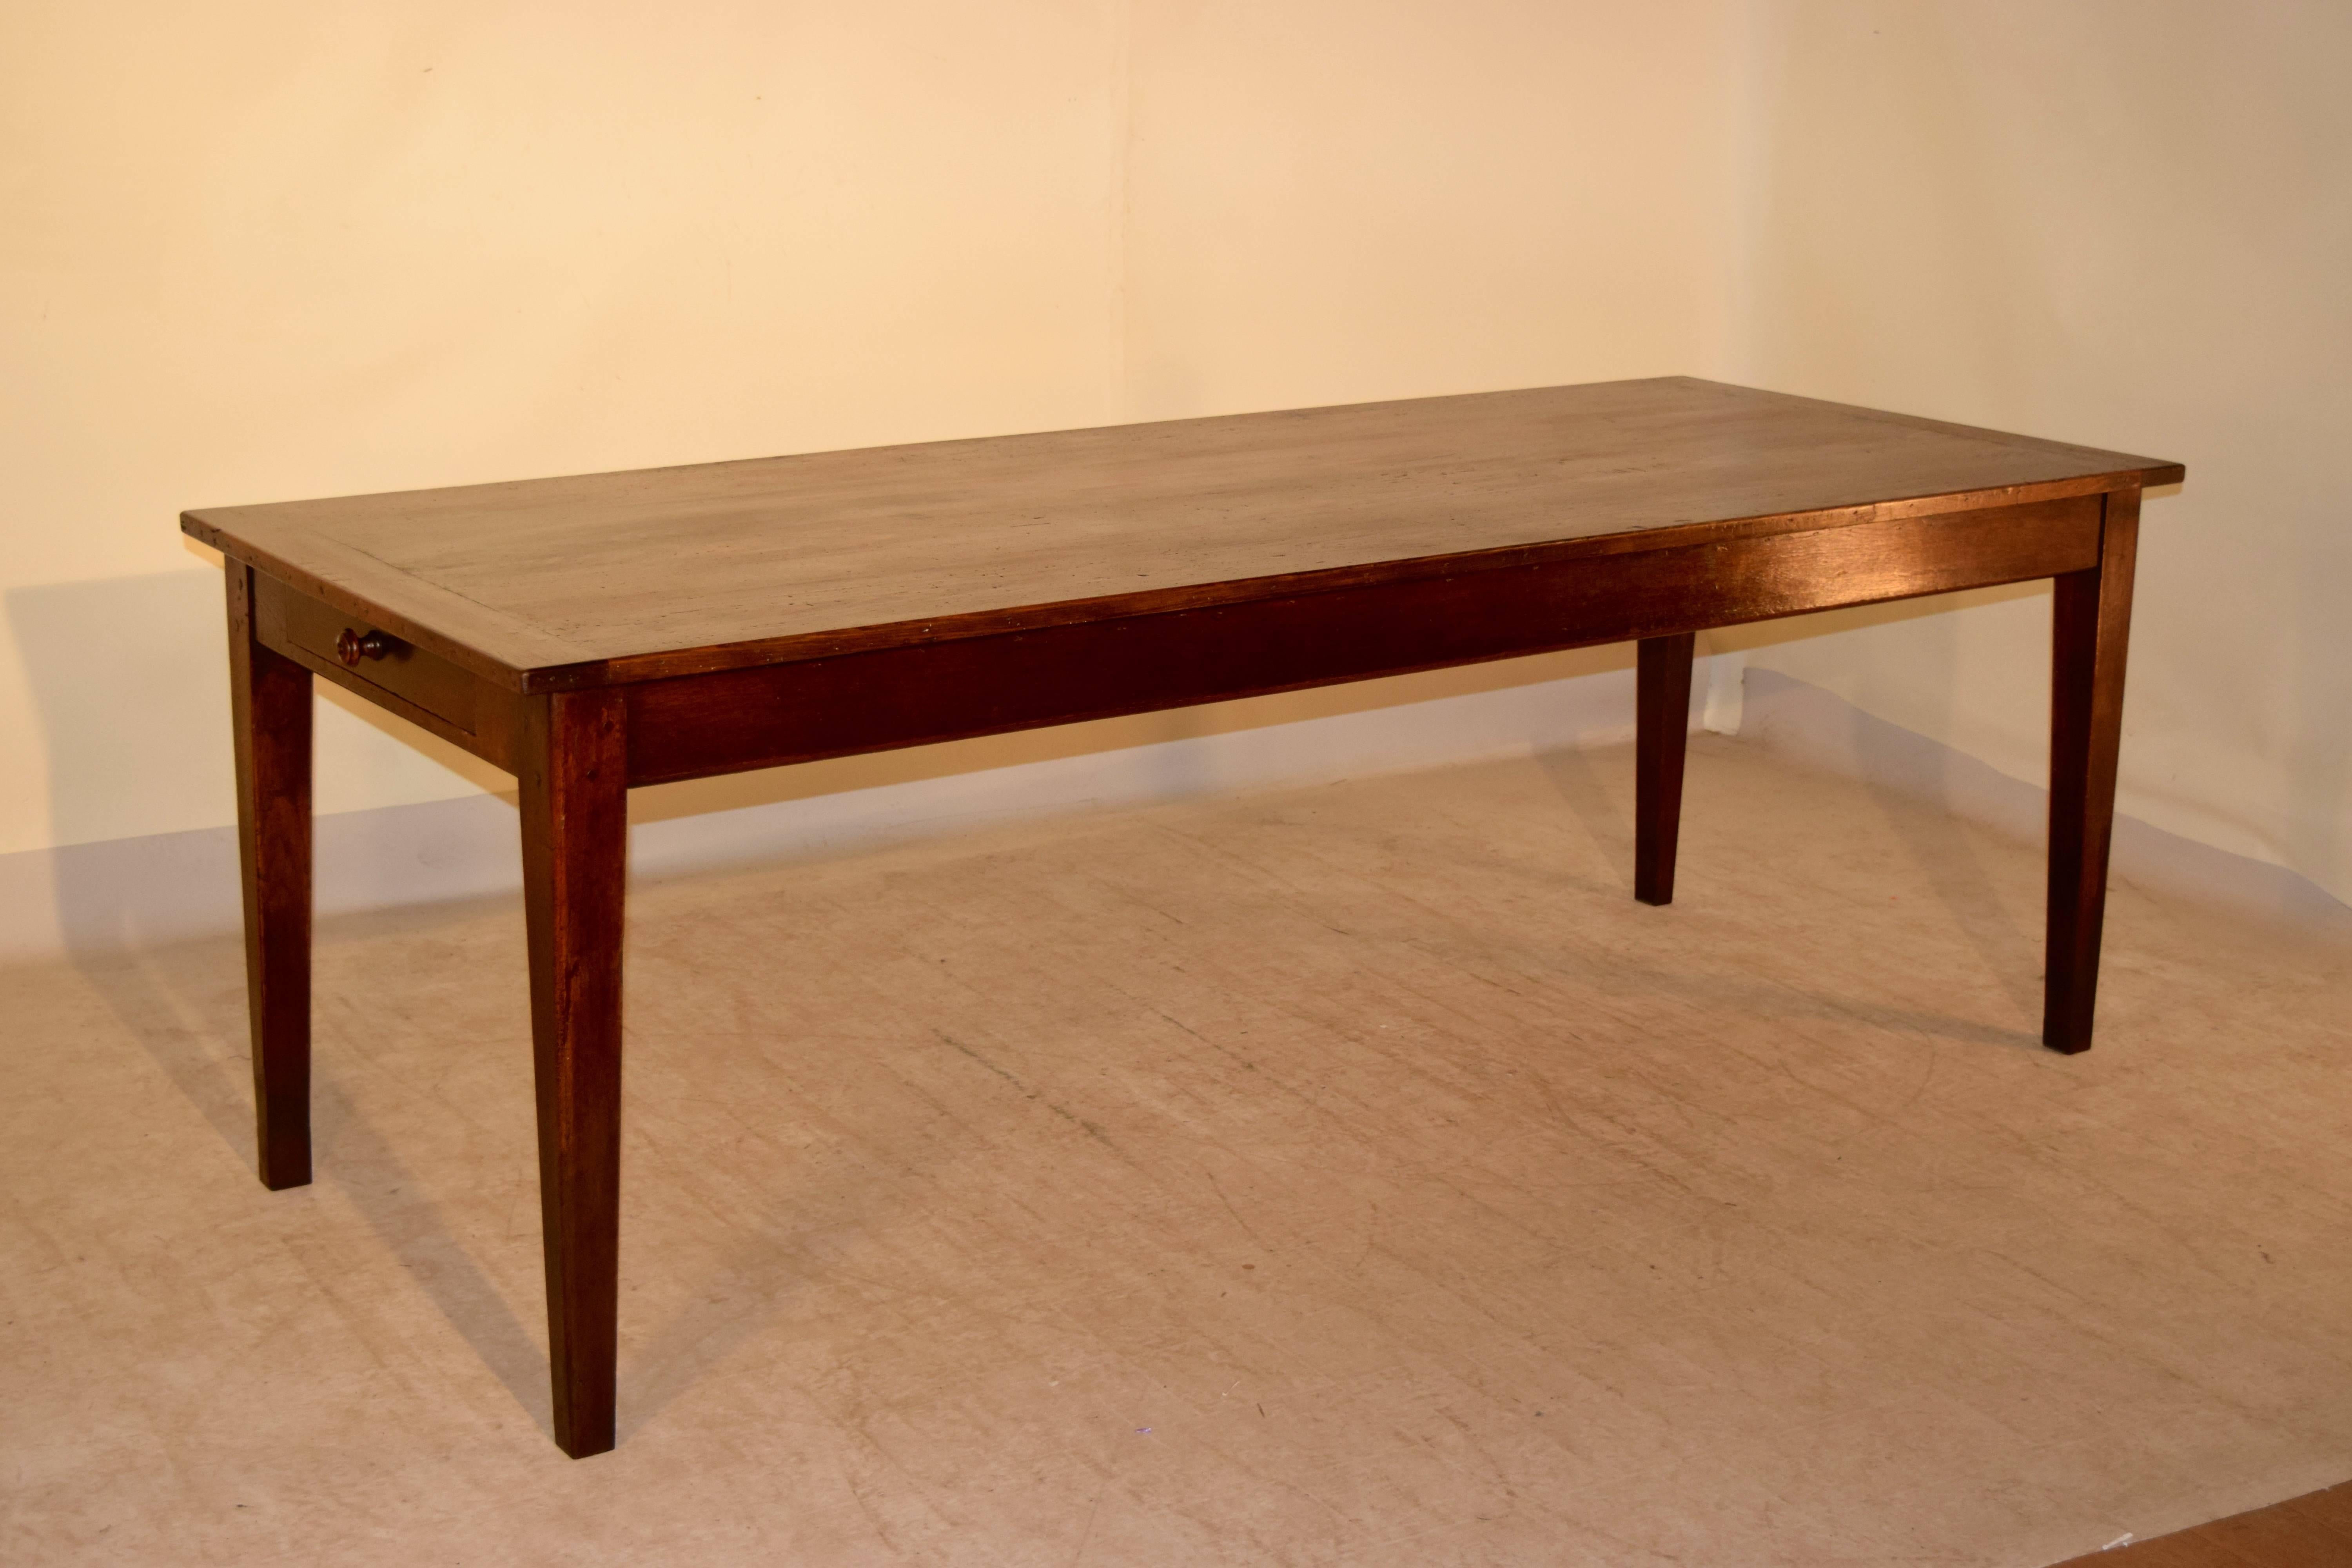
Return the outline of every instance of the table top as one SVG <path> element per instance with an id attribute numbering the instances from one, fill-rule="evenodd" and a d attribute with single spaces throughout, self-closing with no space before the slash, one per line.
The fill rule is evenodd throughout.
<path id="1" fill-rule="evenodd" d="M 2053 499 L 2180 480 L 2178 464 L 1685 378 L 1665 378 L 1223 416 L 194 511 L 181 521 L 190 535 L 494 680 L 527 691 L 623 682 L 1261 598 L 1530 561 Z"/>

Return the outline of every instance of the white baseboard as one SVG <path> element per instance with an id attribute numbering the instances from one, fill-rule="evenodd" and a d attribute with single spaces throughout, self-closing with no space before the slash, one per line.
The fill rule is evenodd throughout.
<path id="1" fill-rule="evenodd" d="M 1250 789 L 1301 784 L 1497 755 L 1623 743 L 1633 738 L 1634 702 L 1633 671 L 1618 668 L 1288 722 L 1267 723 L 1146 745 L 1114 746 L 1007 766 L 977 766 L 975 742 L 929 749 L 904 782 L 635 823 L 630 835 L 633 876 L 671 876 L 730 862 L 828 856 L 888 841 L 949 834 L 1002 821 Z M 0 962 L 135 947 L 236 931 L 241 922 L 236 832 L 226 827 L 0 855 Z M 319 817 L 315 829 L 315 906 L 320 916 L 510 892 L 521 875 L 514 806 L 498 796 L 480 795 Z M 1721 679 L 1695 680 L 1694 710 L 1714 687 L 1714 708 L 1722 709 Z"/>
<path id="2" fill-rule="evenodd" d="M 931 777 L 637 823 L 631 835 L 632 875 L 656 878 L 749 860 L 824 858 L 896 840 L 947 835 L 1004 821 L 1251 789 L 1283 787 L 1508 754 L 1622 744 L 1633 738 L 1633 671 L 1614 669 L 1493 690 L 998 767 L 956 766 L 957 747 L 937 748 Z M 236 931 L 241 920 L 235 829 L 225 827 L 0 855 L 0 963 L 135 947 Z M 1727 655 L 1710 660 L 1694 683 L 1693 721 L 1801 763 L 1868 780 L 2031 839 L 2043 835 L 2047 793 L 1933 741 L 1868 715 L 1829 692 Z M 514 806 L 500 797 L 478 796 L 321 816 L 316 826 L 316 907 L 320 916 L 508 893 L 520 885 Z M 2116 874 L 2149 886 L 2301 923 L 2352 929 L 2352 911 L 2300 876 L 2119 817 L 2114 848 Z"/>
<path id="3" fill-rule="evenodd" d="M 1751 667 L 1746 670 L 1738 738 L 1783 758 L 1937 804 L 1956 816 L 1982 822 L 2011 836 L 2037 844 L 2047 842 L 2047 785 L 2018 780 L 1941 742 L 1868 714 L 1833 693 L 1776 671 Z M 2149 889 L 2228 908 L 2254 917 L 2352 935 L 2352 911 L 2326 890 L 2289 868 L 2219 849 L 2119 814 L 2115 823 L 2111 874 Z"/>

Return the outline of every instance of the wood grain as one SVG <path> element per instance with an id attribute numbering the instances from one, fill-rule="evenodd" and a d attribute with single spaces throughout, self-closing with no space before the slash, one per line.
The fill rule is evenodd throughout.
<path id="1" fill-rule="evenodd" d="M 226 574 L 232 716 L 258 1176 L 272 1190 L 308 1184 L 312 1177 L 310 1122 L 312 853 L 312 693 L 308 671 L 258 642 L 255 635 L 253 572 L 232 561 Z"/>
<path id="2" fill-rule="evenodd" d="M 256 640 L 319 677 L 356 694 L 507 772 L 520 772 L 514 750 L 525 698 L 464 668 L 406 643 L 397 644 L 390 656 L 352 668 L 343 664 L 334 650 L 337 638 L 345 628 L 364 632 L 373 626 L 272 578 L 256 573 L 254 589 Z"/>
<path id="3" fill-rule="evenodd" d="M 1637 650 L 1637 693 L 1635 896 L 1642 902 L 1660 907 L 1672 903 L 1685 756 L 1695 637 L 1686 632 L 1640 640 Z"/>
<path id="4" fill-rule="evenodd" d="M 2352 1562 L 2352 1482 L 2133 1544 L 2070 1559 L 2057 1568 L 2340 1568 Z"/>
<path id="5" fill-rule="evenodd" d="M 1210 418 L 266 506 L 194 510 L 182 519 L 188 532 L 346 613 L 519 691 L 614 683 L 1427 577 L 1519 551 L 1555 559 L 2093 494 L 2179 479 L 2177 465 L 1680 377 Z"/>
<path id="6" fill-rule="evenodd" d="M 1668 635 L 1811 609 L 2051 575 L 2096 563 L 2099 501 L 2084 499 L 1969 514 L 1967 526 L 1929 518 L 1480 571 L 1244 604 L 1070 626 L 629 685 L 631 783 L 646 784 L 1160 709 L 1579 646 Z"/>
<path id="7" fill-rule="evenodd" d="M 2106 499 L 2100 565 L 2055 579 L 2044 1044 L 2069 1054 L 2087 1049 L 2091 1041 L 2113 821 L 2138 517 L 2138 492 L 2131 491 Z"/>
<path id="8" fill-rule="evenodd" d="M 2066 1051 L 2089 1043 L 2139 487 L 2181 477 L 2176 465 L 1678 378 L 1293 412 L 185 514 L 183 527 L 226 552 L 262 1175 L 272 1186 L 307 1180 L 310 674 L 320 675 L 517 773 L 520 784 L 556 1440 L 575 1458 L 614 1446 L 626 791 L 629 786 L 1614 641 L 1641 640 L 1636 895 L 1659 905 L 1672 897 L 1694 632 L 1785 615 L 2048 576 L 2056 580 L 2048 1040 Z"/>
<path id="9" fill-rule="evenodd" d="M 622 966 L 626 830 L 625 713 L 617 693 L 556 693 L 530 706 L 521 743 L 520 784 L 554 1427 L 557 1444 L 575 1458 L 614 1447 L 618 1259 Z"/>
<path id="10" fill-rule="evenodd" d="M 333 666 L 355 679 L 423 710 L 451 730 L 469 735 L 478 728 L 480 678 L 437 656 L 398 639 L 386 639 L 383 654 L 353 663 L 341 658 L 338 645 L 345 633 L 365 637 L 374 629 L 361 619 L 341 615 L 322 603 L 288 591 L 269 578 L 262 579 L 257 618 L 267 640 L 285 643 L 289 650 Z"/>

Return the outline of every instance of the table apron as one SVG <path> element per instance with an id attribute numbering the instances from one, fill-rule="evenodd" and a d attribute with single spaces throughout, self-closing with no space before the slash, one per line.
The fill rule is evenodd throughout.
<path id="1" fill-rule="evenodd" d="M 2050 577 L 2099 564 L 2104 498 L 2088 497 L 1455 573 L 1407 581 L 646 682 L 626 687 L 629 784 L 652 784 L 1734 625 L 1813 611 Z"/>

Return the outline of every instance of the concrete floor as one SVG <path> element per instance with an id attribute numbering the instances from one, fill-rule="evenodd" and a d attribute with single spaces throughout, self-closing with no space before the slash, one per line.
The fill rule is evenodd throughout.
<path id="1" fill-rule="evenodd" d="M 575 1464 L 549 1442 L 520 906 L 507 902 L 331 924 L 318 954 L 318 1184 L 272 1195 L 254 1182 L 238 951 L 230 941 L 1 973 L 0 1559 L 11 1563 L 1161 1563 L 2037 1564 L 2344 1480 L 2352 1455 L 2352 1096 L 2343 1089 L 2350 949 L 2116 889 L 2097 1049 L 2065 1060 L 2036 1047 L 2040 857 L 1935 812 L 1704 739 L 1694 748 L 1680 902 L 1657 911 L 1630 900 L 1630 753 L 1567 754 L 1013 829 L 855 858 L 642 887 L 632 896 L 620 1449 Z"/>

